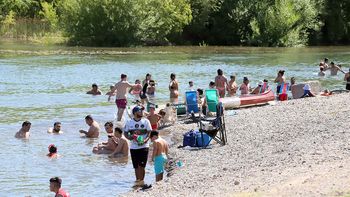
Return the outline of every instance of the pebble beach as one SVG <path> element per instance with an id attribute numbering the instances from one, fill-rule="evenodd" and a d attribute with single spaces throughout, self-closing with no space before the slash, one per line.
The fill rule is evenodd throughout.
<path id="1" fill-rule="evenodd" d="M 182 161 L 183 166 L 175 169 L 170 177 L 166 177 L 164 181 L 152 184 L 152 188 L 145 191 L 136 190 L 123 195 L 128 196 L 272 196 L 345 196 L 350 194 L 350 134 L 349 130 L 350 126 L 350 93 L 344 93 L 327 97 L 319 97 L 291 100 L 283 102 L 277 102 L 273 105 L 269 105 L 237 110 L 237 115 L 226 115 L 225 119 L 228 141 L 228 145 L 222 146 L 213 142 L 210 148 L 198 150 L 187 150 L 179 147 L 182 143 L 182 135 L 189 130 L 198 128 L 196 124 L 185 124 L 181 121 L 170 127 L 163 129 L 171 133 L 173 144 L 170 150 L 172 158 Z"/>

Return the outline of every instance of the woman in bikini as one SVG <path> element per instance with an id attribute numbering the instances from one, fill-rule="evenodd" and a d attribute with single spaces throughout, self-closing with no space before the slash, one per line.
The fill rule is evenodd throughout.
<path id="1" fill-rule="evenodd" d="M 171 79 L 169 84 L 170 98 L 170 102 L 174 104 L 177 104 L 178 102 L 178 98 L 179 94 L 178 89 L 178 83 L 176 79 L 176 75 L 173 73 L 171 73 L 170 78 Z"/>

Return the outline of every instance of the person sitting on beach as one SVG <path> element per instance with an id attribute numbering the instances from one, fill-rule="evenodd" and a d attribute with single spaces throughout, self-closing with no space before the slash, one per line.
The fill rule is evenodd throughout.
<path id="1" fill-rule="evenodd" d="M 49 128 L 48 131 L 48 133 L 58 134 L 62 134 L 64 132 L 62 131 L 61 130 L 61 122 L 55 122 L 53 126 L 53 128 Z"/>
<path id="2" fill-rule="evenodd" d="M 296 81 L 295 77 L 291 77 L 290 82 L 289 91 L 293 90 L 292 89 L 292 86 L 296 85 Z"/>
<path id="3" fill-rule="evenodd" d="M 98 144 L 94 147 L 93 148 L 92 152 L 96 154 L 109 154 L 115 150 L 117 146 L 117 144 L 113 138 L 114 137 L 113 132 L 113 123 L 111 122 L 106 122 L 104 126 L 107 133 L 108 139 L 106 142 L 102 142 Z"/>
<path id="4" fill-rule="evenodd" d="M 330 67 L 328 68 L 330 71 L 331 76 L 333 76 L 337 75 L 338 71 L 339 71 L 345 74 L 345 72 L 341 69 L 341 65 L 336 65 L 334 64 L 336 63 L 332 62 L 330 63 Z"/>
<path id="5" fill-rule="evenodd" d="M 156 84 L 154 80 L 150 80 L 149 82 L 149 86 L 147 88 L 147 95 L 152 96 L 156 95 L 155 94 L 156 89 L 155 86 Z"/>
<path id="6" fill-rule="evenodd" d="M 229 95 L 231 96 L 235 96 L 236 93 L 238 88 L 236 81 L 236 77 L 235 75 L 231 75 L 230 77 L 230 81 L 228 83 L 228 87 L 227 87 Z"/>
<path id="7" fill-rule="evenodd" d="M 90 91 L 86 92 L 86 94 L 97 95 L 102 95 L 102 93 L 98 88 L 97 84 L 93 83 L 95 84 L 92 84 L 92 89 Z"/>
<path id="8" fill-rule="evenodd" d="M 318 74 L 318 76 L 323 77 L 325 76 L 324 67 L 322 66 L 318 67 L 320 68 L 320 70 Z"/>
<path id="9" fill-rule="evenodd" d="M 241 93 L 241 95 L 245 95 L 249 94 L 250 87 L 249 83 L 249 79 L 246 77 L 243 78 L 243 83 L 241 85 L 239 89 L 240 89 Z"/>
<path id="10" fill-rule="evenodd" d="M 283 70 L 279 70 L 276 78 L 274 81 L 276 84 L 277 82 L 277 86 L 276 90 L 277 96 L 280 92 L 280 90 L 282 83 L 285 83 L 286 81 L 284 74 L 286 72 Z"/>
<path id="11" fill-rule="evenodd" d="M 108 91 L 105 95 L 111 96 L 111 97 L 116 95 L 116 93 L 112 91 L 114 86 L 112 84 L 110 87 L 110 91 Z"/>
<path id="12" fill-rule="evenodd" d="M 114 135 L 113 140 L 118 144 L 116 148 L 114 150 L 109 156 L 110 158 L 115 157 L 128 157 L 129 148 L 129 144 L 128 141 L 123 134 L 123 132 L 120 128 L 116 127 L 114 131 Z"/>
<path id="13" fill-rule="evenodd" d="M 349 72 L 345 74 L 344 79 L 345 82 L 346 80 L 346 90 L 350 90 L 350 70 L 349 68 Z"/>
<path id="14" fill-rule="evenodd" d="M 21 138 L 28 139 L 30 135 L 30 132 L 29 131 L 31 127 L 31 123 L 28 121 L 26 121 L 22 123 L 22 128 L 15 134 L 15 138 Z"/>
<path id="15" fill-rule="evenodd" d="M 123 115 L 127 105 L 127 97 L 128 89 L 134 87 L 134 85 L 130 84 L 127 80 L 127 75 L 123 74 L 121 74 L 121 80 L 115 84 L 114 88 L 110 91 L 115 92 L 116 90 L 116 102 L 115 100 L 118 109 L 117 116 L 117 121 L 121 121 Z M 108 101 L 110 101 L 110 97 L 112 96 L 108 96 Z"/>
<path id="16" fill-rule="evenodd" d="M 54 144 L 51 144 L 48 146 L 48 150 L 50 152 L 46 155 L 50 158 L 56 158 L 60 155 L 57 154 L 57 148 Z"/>
<path id="17" fill-rule="evenodd" d="M 132 111 L 134 116 L 133 118 L 126 121 L 124 129 L 124 135 L 130 142 L 130 150 L 134 171 L 135 169 L 136 180 L 138 183 L 142 183 L 144 179 L 145 175 L 145 169 L 147 162 L 149 150 L 149 135 L 151 131 L 151 125 L 148 119 L 143 118 L 142 108 L 138 106 L 135 106 Z"/>
<path id="18" fill-rule="evenodd" d="M 150 105 L 149 108 L 150 112 L 147 117 L 148 121 L 149 120 L 151 124 L 152 130 L 157 130 L 158 128 L 159 123 L 162 117 L 163 116 L 159 116 L 161 115 L 155 113 L 155 107 L 154 105 Z"/>
<path id="19" fill-rule="evenodd" d="M 261 90 L 264 83 L 263 81 L 259 81 L 258 86 L 255 88 L 254 89 L 251 93 L 252 94 L 259 94 Z"/>
<path id="20" fill-rule="evenodd" d="M 63 189 L 61 188 L 62 180 L 58 177 L 54 177 L 49 180 L 50 184 L 50 191 L 55 193 L 55 197 L 70 197 L 70 194 Z"/>
<path id="21" fill-rule="evenodd" d="M 300 98 L 311 97 L 315 97 L 315 94 L 311 92 L 311 88 L 309 84 L 305 84 L 303 90 L 304 88 L 304 95 Z"/>
<path id="22" fill-rule="evenodd" d="M 220 69 L 218 69 L 217 72 L 218 75 L 215 78 L 215 85 L 217 90 L 218 90 L 220 98 L 224 98 L 225 96 L 226 87 L 228 86 L 228 82 L 227 78 L 223 75 L 223 71 Z"/>
<path id="23" fill-rule="evenodd" d="M 85 117 L 85 121 L 86 123 L 89 127 L 88 131 L 82 130 L 78 131 L 81 133 L 86 134 L 84 135 L 88 138 L 98 138 L 99 136 L 100 129 L 99 124 L 95 121 L 93 119 L 91 115 L 89 115 Z"/>
<path id="24" fill-rule="evenodd" d="M 135 96 L 138 96 L 142 90 L 142 87 L 141 82 L 138 78 L 136 81 L 135 79 L 135 84 L 129 91 L 129 93 Z"/>
<path id="25" fill-rule="evenodd" d="M 152 161 L 154 161 L 154 167 L 156 178 L 156 182 L 160 181 L 163 179 L 164 167 L 167 161 L 169 149 L 169 147 L 167 143 L 164 139 L 159 136 L 159 132 L 157 131 L 152 131 L 150 135 L 151 141 L 153 142 L 153 146 Z"/>
<path id="26" fill-rule="evenodd" d="M 325 58 L 323 62 L 322 60 L 319 65 L 321 68 L 321 66 L 324 67 L 324 70 L 327 70 L 329 66 L 328 65 L 328 60 L 329 62 L 328 58 Z"/>

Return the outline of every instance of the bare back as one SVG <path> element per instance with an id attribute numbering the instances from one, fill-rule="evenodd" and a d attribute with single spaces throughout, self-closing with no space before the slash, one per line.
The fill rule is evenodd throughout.
<path id="1" fill-rule="evenodd" d="M 167 142 L 163 139 L 159 137 L 158 139 L 154 141 L 154 147 L 155 149 L 154 156 L 158 156 L 159 155 L 164 154 L 168 155 L 168 152 L 169 148 Z"/>
<path id="2" fill-rule="evenodd" d="M 86 137 L 93 138 L 98 138 L 99 136 L 100 129 L 99 124 L 95 121 L 94 120 L 88 131 L 86 135 Z"/>
<path id="3" fill-rule="evenodd" d="M 115 84 L 116 94 L 116 99 L 126 99 L 127 97 L 128 89 L 133 87 L 134 86 L 129 83 L 130 82 L 124 81 L 119 81 L 119 82 Z"/>

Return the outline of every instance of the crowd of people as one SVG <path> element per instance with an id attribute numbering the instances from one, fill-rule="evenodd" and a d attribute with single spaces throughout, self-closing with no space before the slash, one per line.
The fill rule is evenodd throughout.
<path id="1" fill-rule="evenodd" d="M 155 112 L 156 106 L 152 104 L 148 106 L 150 112 L 145 112 L 143 105 L 149 102 L 149 98 L 154 96 L 156 91 L 156 82 L 152 78 L 151 74 L 147 74 L 143 81 L 136 79 L 134 84 L 129 83 L 126 74 L 121 74 L 120 79 L 114 86 L 110 86 L 110 91 L 106 93 L 109 102 L 113 96 L 117 107 L 117 121 L 121 121 L 124 113 L 128 105 L 128 94 L 132 94 L 141 101 L 132 110 L 132 118 L 126 120 L 123 126 L 116 126 L 110 121 L 106 122 L 104 126 L 108 137 L 107 141 L 101 142 L 94 146 L 92 152 L 96 154 L 108 154 L 108 157 L 128 157 L 130 152 L 133 167 L 135 171 L 136 182 L 146 188 L 151 186 L 143 184 L 145 176 L 145 169 L 149 154 L 150 142 L 153 143 L 152 161 L 154 161 L 154 169 L 157 181 L 163 180 L 164 166 L 169 156 L 169 148 L 167 142 L 159 136 L 159 125 L 164 115 L 162 109 L 159 114 Z M 237 84 L 235 75 L 231 75 L 229 80 L 224 74 L 223 70 L 218 69 L 214 81 L 210 81 L 208 88 L 217 90 L 217 94 L 220 98 L 236 96 L 239 90 L 241 96 L 252 94 L 259 94 L 264 92 L 269 89 L 268 80 L 264 79 L 259 82 L 256 87 L 252 88 L 248 77 L 244 77 L 240 85 Z M 345 74 L 344 79 L 346 82 L 346 89 L 350 91 L 350 72 L 346 73 L 341 69 L 341 65 L 335 65 L 333 61 L 328 66 L 328 59 L 326 58 L 319 64 L 320 72 L 317 74 L 322 77 L 325 76 L 325 71 L 330 70 L 330 75 L 337 75 L 338 70 Z M 91 115 L 87 115 L 84 120 L 89 127 L 88 130 L 78 130 L 81 134 L 88 138 L 98 138 L 100 135 L 100 128 L 99 123 L 95 121 Z M 180 95 L 179 90 L 179 84 L 174 73 L 171 73 L 168 89 L 170 103 L 177 104 Z M 50 178 L 50 190 L 56 193 L 56 196 L 66 197 L 70 195 L 61 188 L 62 180 L 58 177 Z M 21 128 L 15 135 L 16 138 L 21 138 L 30 139 L 30 134 L 31 122 L 24 121 Z M 284 70 L 279 70 L 274 81 L 277 85 L 276 92 L 277 95 L 281 93 L 281 89 L 284 88 L 283 84 L 287 83 Z M 47 156 L 52 159 L 59 157 L 57 145 L 50 144 L 48 148 L 48 152 Z M 55 122 L 52 128 L 48 128 L 48 133 L 63 134 L 61 127 L 61 122 Z M 87 92 L 87 94 L 98 95 L 103 95 L 97 84 L 92 84 L 92 89 Z M 193 81 L 189 81 L 187 91 L 197 91 L 198 95 L 203 95 L 203 89 L 196 89 Z M 304 96 L 316 96 L 311 91 L 310 87 L 307 83 L 304 87 Z M 295 78 L 292 77 L 288 86 L 289 90 L 295 85 Z"/>

